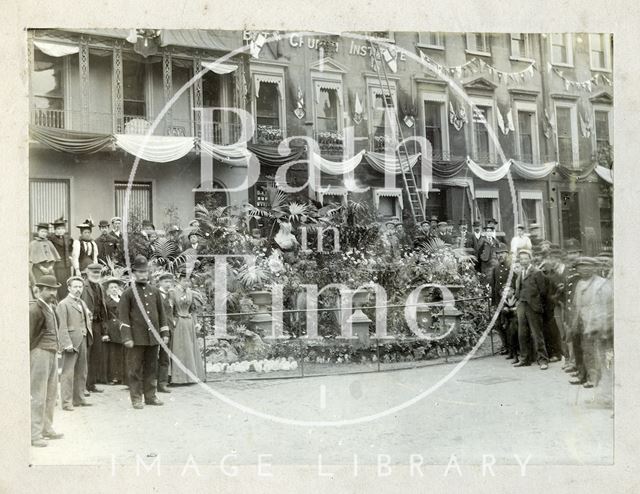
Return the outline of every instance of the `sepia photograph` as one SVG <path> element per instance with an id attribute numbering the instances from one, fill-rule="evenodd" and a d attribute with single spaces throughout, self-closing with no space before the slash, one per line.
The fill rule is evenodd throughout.
<path id="1" fill-rule="evenodd" d="M 513 465 L 521 474 L 538 465 L 612 465 L 614 461 L 614 200 L 614 35 L 610 32 L 500 32 L 223 30 L 131 28 L 28 28 L 28 225 L 28 260 L 29 284 L 19 296 L 28 301 L 30 388 L 30 464 L 34 466 L 101 465 L 113 472 L 130 466 L 149 475 L 173 464 L 188 478 L 209 464 L 231 478 L 244 466 L 253 478 L 270 475 L 277 465 L 310 465 L 316 477 L 330 476 L 339 466 L 357 479 L 362 467 L 374 465 L 377 476 L 387 476 L 400 466 L 413 478 L 435 464 L 441 476 L 458 475 L 472 466 L 492 474 Z"/>

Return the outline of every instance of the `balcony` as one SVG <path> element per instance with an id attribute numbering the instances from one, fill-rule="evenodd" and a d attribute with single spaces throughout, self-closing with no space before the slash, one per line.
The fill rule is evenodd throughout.
<path id="1" fill-rule="evenodd" d="M 256 132 L 255 143 L 261 145 L 274 146 L 278 146 L 283 139 L 284 133 L 282 129 L 278 126 L 269 125 L 261 124 L 257 124 L 256 127 Z"/>
<path id="2" fill-rule="evenodd" d="M 342 154 L 344 147 L 344 139 L 342 133 L 338 131 L 323 131 L 323 132 L 314 132 L 314 138 L 318 145 L 322 154 L 330 154 L 328 155 Z"/>
<path id="3" fill-rule="evenodd" d="M 147 134 L 152 125 L 154 119 L 139 115 L 123 115 L 122 124 L 118 126 L 114 115 L 110 113 L 89 112 L 85 114 L 78 111 L 43 109 L 31 109 L 31 124 L 40 127 L 103 134 L 110 134 L 119 133 L 141 135 Z M 225 145 L 235 142 L 240 135 L 240 125 L 220 122 L 205 123 L 202 130 L 204 138 L 213 143 Z M 171 136 L 192 137 L 200 135 L 200 129 L 195 129 L 193 120 L 170 118 L 170 124 L 166 114 L 158 123 L 152 134 Z"/>

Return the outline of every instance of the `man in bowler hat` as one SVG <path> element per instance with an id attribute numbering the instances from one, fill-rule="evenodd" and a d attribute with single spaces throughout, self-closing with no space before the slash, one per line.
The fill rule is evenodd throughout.
<path id="1" fill-rule="evenodd" d="M 57 354 L 59 350 L 58 321 L 53 306 L 56 301 L 57 291 L 60 285 L 53 275 L 44 275 L 36 284 L 38 296 L 36 300 L 31 302 L 29 309 L 30 333 L 30 374 L 31 408 L 31 445 L 37 447 L 45 447 L 49 444 L 44 439 L 59 439 L 64 436 L 53 429 L 53 418 L 57 393 L 58 374 L 57 369 Z"/>
<path id="2" fill-rule="evenodd" d="M 120 300 L 119 311 L 123 343 L 126 349 L 125 355 L 131 401 L 134 409 L 144 409 L 143 398 L 145 404 L 157 406 L 164 404 L 156 397 L 157 387 L 157 378 L 159 337 L 166 345 L 169 340 L 169 328 L 160 291 L 149 284 L 149 272 L 147 260 L 143 255 L 135 256 L 132 266 L 134 281 L 123 293 Z"/>

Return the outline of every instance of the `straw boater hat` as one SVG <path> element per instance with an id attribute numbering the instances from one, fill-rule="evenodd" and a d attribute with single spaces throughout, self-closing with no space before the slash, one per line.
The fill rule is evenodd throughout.
<path id="1" fill-rule="evenodd" d="M 531 250 L 522 248 L 524 249 L 519 249 L 517 253 L 519 257 L 519 255 L 524 254 L 528 255 L 530 259 L 533 258 L 533 254 L 532 254 Z"/>
<path id="2" fill-rule="evenodd" d="M 576 268 L 578 266 L 583 266 L 594 267 L 598 265 L 598 261 L 595 258 L 586 256 L 581 256 L 576 260 L 575 264 Z"/>
<path id="3" fill-rule="evenodd" d="M 121 217 L 119 217 L 115 216 L 110 219 L 110 223 L 112 224 L 116 221 L 118 221 L 122 222 L 122 221 Z"/>
<path id="4" fill-rule="evenodd" d="M 66 284 L 69 285 L 73 281 L 81 281 L 84 285 L 84 279 L 80 276 L 72 276 L 67 279 Z"/>
<path id="5" fill-rule="evenodd" d="M 60 288 L 61 284 L 57 282 L 55 276 L 51 275 L 45 275 L 40 278 L 40 280 L 36 281 L 35 285 L 41 287 L 56 288 Z"/>
<path id="6" fill-rule="evenodd" d="M 168 228 L 167 233 L 169 233 L 178 232 L 178 233 L 182 231 L 177 225 L 173 225 Z"/>
<path id="7" fill-rule="evenodd" d="M 125 281 L 119 278 L 112 276 L 103 281 L 102 284 L 107 289 L 109 285 L 113 283 L 116 283 L 122 286 L 123 285 L 125 284 Z"/>
<path id="8" fill-rule="evenodd" d="M 174 280 L 175 278 L 173 274 L 169 272 L 163 272 L 157 277 L 158 282 L 167 279 Z"/>

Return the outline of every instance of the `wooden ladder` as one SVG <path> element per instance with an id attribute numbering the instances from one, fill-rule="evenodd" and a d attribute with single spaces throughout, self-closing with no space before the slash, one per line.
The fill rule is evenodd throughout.
<path id="1" fill-rule="evenodd" d="M 426 220 L 426 216 L 423 198 L 418 189 L 415 175 L 409 161 L 409 155 L 404 138 L 401 125 L 395 105 L 385 65 L 380 48 L 380 45 L 368 40 L 375 70 L 382 92 L 385 114 L 392 114 L 398 133 L 398 137 L 400 141 L 399 145 L 396 145 L 394 151 L 400 165 L 405 194 L 409 205 L 412 219 L 416 225 L 422 221 Z M 382 66 L 382 76 L 380 68 Z"/>

